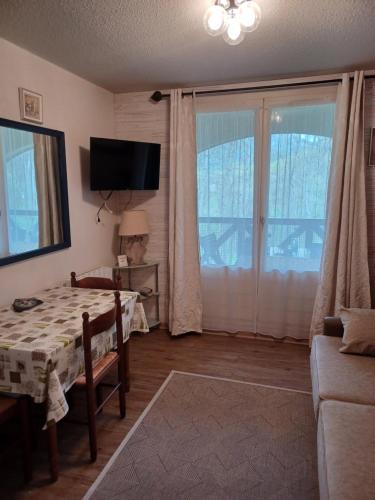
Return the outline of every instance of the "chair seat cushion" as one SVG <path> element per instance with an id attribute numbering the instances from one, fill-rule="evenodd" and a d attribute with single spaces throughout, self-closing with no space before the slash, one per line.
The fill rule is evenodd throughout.
<path id="1" fill-rule="evenodd" d="M 94 382 L 102 377 L 103 373 L 112 365 L 116 362 L 119 357 L 117 353 L 112 351 L 108 353 L 103 357 L 99 360 L 93 368 L 93 376 Z M 75 385 L 82 386 L 86 385 L 86 377 L 84 374 L 76 379 Z"/>
<path id="2" fill-rule="evenodd" d="M 313 391 L 314 407 L 316 415 L 318 415 L 319 405 L 322 400 L 335 400 L 344 401 L 362 404 L 375 405 L 375 358 L 368 356 L 361 356 L 353 354 L 347 354 L 339 352 L 342 342 L 342 338 L 320 335 L 314 337 L 312 346 L 311 357 L 311 368 Z"/>
<path id="3" fill-rule="evenodd" d="M 375 484 L 375 407 L 334 401 L 323 401 L 320 408 L 318 427 L 318 462 L 320 493 L 320 500 L 374 500 Z"/>

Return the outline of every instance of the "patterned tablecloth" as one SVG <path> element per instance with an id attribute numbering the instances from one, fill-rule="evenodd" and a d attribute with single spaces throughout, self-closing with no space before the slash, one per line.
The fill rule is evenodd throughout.
<path id="1" fill-rule="evenodd" d="M 82 340 L 82 313 L 88 311 L 91 320 L 114 307 L 114 295 L 112 291 L 63 287 L 61 286 L 44 290 L 35 296 L 43 301 L 42 304 L 28 311 L 17 313 L 9 306 L 0 308 L 0 392 L 4 392 L 30 395 L 36 403 L 47 401 L 47 423 L 60 420 L 66 415 L 68 408 L 64 393 L 73 385 L 78 376 L 84 372 L 84 356 Z M 131 331 L 148 331 L 147 322 L 142 305 L 137 302 L 137 292 L 120 292 L 121 304 L 126 307 L 123 316 L 124 342 L 128 340 Z M 92 343 L 94 360 L 101 357 L 116 345 L 115 326 L 105 332 L 94 337 Z"/>

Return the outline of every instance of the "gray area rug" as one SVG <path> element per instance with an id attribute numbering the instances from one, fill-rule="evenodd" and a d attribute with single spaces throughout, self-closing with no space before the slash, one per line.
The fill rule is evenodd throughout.
<path id="1" fill-rule="evenodd" d="M 124 499 L 128 500 L 223 499 L 315 500 L 319 498 L 316 465 L 316 432 L 311 395 L 306 393 L 180 372 L 172 372 L 86 495 L 84 499 Z"/>

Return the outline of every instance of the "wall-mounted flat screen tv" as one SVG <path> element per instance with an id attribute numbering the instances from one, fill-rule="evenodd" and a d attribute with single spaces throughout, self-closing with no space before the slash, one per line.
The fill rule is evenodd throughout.
<path id="1" fill-rule="evenodd" d="M 110 139 L 98 138 L 90 137 L 90 187 L 92 191 L 99 190 L 105 191 L 124 190 L 157 190 L 159 186 L 160 160 L 160 144 Z"/>

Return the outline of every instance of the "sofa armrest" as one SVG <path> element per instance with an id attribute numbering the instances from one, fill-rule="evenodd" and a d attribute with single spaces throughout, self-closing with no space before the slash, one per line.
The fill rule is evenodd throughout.
<path id="1" fill-rule="evenodd" d="M 344 333 L 344 328 L 340 318 L 338 317 L 325 317 L 324 320 L 324 329 L 323 334 L 327 336 L 342 337 Z"/>

